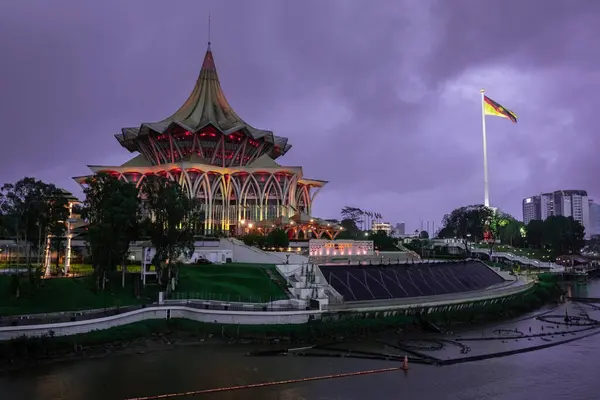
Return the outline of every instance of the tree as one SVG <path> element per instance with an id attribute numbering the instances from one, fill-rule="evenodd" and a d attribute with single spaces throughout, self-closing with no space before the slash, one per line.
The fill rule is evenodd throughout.
<path id="1" fill-rule="evenodd" d="M 540 249 L 544 247 L 544 233 L 545 227 L 544 221 L 540 220 L 531 220 L 527 225 L 525 229 L 526 231 L 526 237 L 527 245 L 532 248 Z"/>
<path id="2" fill-rule="evenodd" d="M 84 190 L 85 199 L 81 215 L 88 224 L 86 242 L 91 254 L 94 272 L 98 289 L 104 290 L 107 272 L 116 270 L 117 266 L 124 261 L 129 251 L 130 244 L 139 234 L 139 222 L 140 202 L 135 185 L 120 180 L 112 175 L 102 173 L 94 176 L 87 181 L 87 186 Z"/>
<path id="3" fill-rule="evenodd" d="M 380 231 L 382 230 L 372 233 L 370 233 L 368 238 L 373 241 L 374 248 L 381 251 L 391 251 L 398 250 L 397 243 L 397 239 L 390 236 L 384 231 Z"/>
<path id="4" fill-rule="evenodd" d="M 65 235 L 67 228 L 67 220 L 69 217 L 69 200 L 66 194 L 60 190 L 56 190 L 52 193 L 48 194 L 48 200 L 44 202 L 45 208 L 41 215 L 43 220 L 38 226 L 45 226 L 45 229 L 40 229 L 40 232 L 45 232 L 50 238 L 57 255 L 56 260 L 56 271 L 58 272 L 60 268 L 59 264 L 60 260 L 59 256 L 64 244 Z"/>
<path id="5" fill-rule="evenodd" d="M 266 236 L 266 245 L 270 247 L 279 248 L 285 248 L 289 247 L 289 239 L 287 233 L 282 229 L 274 229 Z"/>
<path id="6" fill-rule="evenodd" d="M 424 230 L 419 233 L 419 238 L 422 239 L 429 239 L 429 233 L 426 231 Z"/>
<path id="7" fill-rule="evenodd" d="M 30 278 L 35 278 L 31 266 L 32 249 L 37 251 L 39 265 L 40 261 L 40 253 L 46 237 L 50 235 L 60 238 L 64 236 L 65 224 L 69 214 L 67 197 L 65 191 L 59 189 L 54 185 L 45 183 L 34 178 L 26 177 L 13 184 L 4 184 L 0 190 L 0 207 L 2 214 L 2 222 L 4 233 L 14 238 L 19 248 L 23 241 L 26 249 L 25 256 Z"/>
<path id="8" fill-rule="evenodd" d="M 453 238 L 454 238 L 454 232 L 452 227 L 448 226 L 449 227 L 442 227 L 442 228 L 438 230 L 436 237 L 440 239 Z"/>
<path id="9" fill-rule="evenodd" d="M 474 241 L 482 240 L 484 236 L 484 232 L 486 228 L 486 221 L 490 220 L 494 214 L 494 210 L 483 205 L 471 205 L 457 208 L 450 213 L 445 215 L 442 224 L 442 228 L 439 233 L 440 237 L 445 238 L 456 238 L 466 240 L 469 238 Z"/>
<path id="10" fill-rule="evenodd" d="M 190 213 L 191 217 L 191 228 L 195 235 L 200 235 L 205 236 L 205 211 L 201 207 L 201 203 L 199 199 L 190 199 L 191 203 L 191 209 Z"/>
<path id="11" fill-rule="evenodd" d="M 145 229 L 156 251 L 153 261 L 156 270 L 159 283 L 166 284 L 167 292 L 174 288 L 177 277 L 176 271 L 177 261 L 183 254 L 190 258 L 194 251 L 194 200 L 189 198 L 178 183 L 161 176 L 152 175 L 147 177 L 141 188 L 144 208 L 148 211 L 148 215 L 144 222 Z M 163 277 L 165 269 L 167 280 L 163 281 Z"/>
<path id="12" fill-rule="evenodd" d="M 505 229 L 508 224 L 515 218 L 499 210 L 481 205 L 471 205 L 457 208 L 450 213 L 444 216 L 442 229 L 438 233 L 438 237 L 443 238 L 455 238 L 464 240 L 466 250 L 467 241 L 478 242 L 482 240 L 489 240 L 489 245 L 490 255 L 496 241 L 501 235 L 501 231 Z"/>
<path id="13" fill-rule="evenodd" d="M 525 243 L 525 239 L 524 237 L 525 231 L 524 224 L 520 221 L 514 219 L 510 219 L 507 224 L 503 225 L 499 227 L 499 238 L 501 243 L 512 246 L 519 247 L 524 247 Z"/>
<path id="14" fill-rule="evenodd" d="M 342 208 L 340 213 L 342 217 L 342 224 L 346 220 L 352 221 L 353 224 L 358 231 L 358 226 L 362 225 L 363 220 L 362 218 L 365 213 L 359 208 L 346 206 Z"/>
<path id="15" fill-rule="evenodd" d="M 11 230 L 9 226 L 9 216 L 5 214 L 4 210 L 2 209 L 1 205 L 3 202 L 3 193 L 0 192 L 0 238 L 4 239 L 10 237 L 10 234 Z"/>
<path id="16" fill-rule="evenodd" d="M 556 216 L 549 216 L 543 223 L 543 241 L 546 247 L 558 254 L 579 254 L 585 243 L 584 239 L 585 231 L 584 227 L 572 217 Z"/>
<path id="17" fill-rule="evenodd" d="M 247 246 L 264 247 L 266 243 L 266 239 L 264 235 L 257 233 L 251 232 L 241 237 L 241 239 Z"/>
<path id="18" fill-rule="evenodd" d="M 345 229 L 339 233 L 338 238 L 341 239 L 356 239 L 361 237 L 362 232 L 357 225 L 356 221 L 351 218 L 344 218 L 339 224 Z"/>

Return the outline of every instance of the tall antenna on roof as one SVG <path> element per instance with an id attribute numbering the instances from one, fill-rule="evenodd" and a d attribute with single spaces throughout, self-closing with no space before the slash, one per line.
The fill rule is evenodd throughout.
<path id="1" fill-rule="evenodd" d="M 208 49 L 210 52 L 211 42 L 211 16 L 209 13 L 208 20 Z"/>

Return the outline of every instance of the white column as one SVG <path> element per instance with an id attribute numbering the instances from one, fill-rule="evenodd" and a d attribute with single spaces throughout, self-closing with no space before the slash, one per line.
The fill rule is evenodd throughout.
<path id="1" fill-rule="evenodd" d="M 488 168 L 487 151 L 486 123 L 485 114 L 485 99 L 484 89 L 481 89 L 482 118 L 482 126 L 483 148 L 484 186 L 484 204 L 486 207 L 490 207 L 489 194 Z"/>
<path id="2" fill-rule="evenodd" d="M 69 272 L 71 262 L 72 248 L 71 246 L 72 238 L 71 221 L 73 217 L 73 203 L 69 203 L 69 215 L 67 221 L 67 240 L 65 252 L 65 260 L 64 271 L 67 275 Z"/>
<path id="3" fill-rule="evenodd" d="M 51 268 L 50 270 L 51 262 L 51 237 L 49 234 L 46 239 L 45 259 L 44 262 L 45 272 L 45 276 L 48 277 L 51 275 Z"/>

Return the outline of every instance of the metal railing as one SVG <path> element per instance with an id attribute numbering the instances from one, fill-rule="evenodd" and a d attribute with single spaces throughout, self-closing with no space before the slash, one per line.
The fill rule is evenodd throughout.
<path id="1" fill-rule="evenodd" d="M 162 304 L 153 306 L 165 307 L 178 306 L 183 306 L 198 309 L 212 310 L 229 311 L 252 312 L 273 312 L 296 311 L 302 311 L 311 309 L 308 306 L 304 307 L 289 305 L 281 305 L 265 303 L 260 304 L 258 303 L 239 303 L 217 302 L 194 300 L 181 301 L 177 300 L 167 300 Z"/>
<path id="2" fill-rule="evenodd" d="M 555 268 L 560 267 L 559 265 L 551 262 L 547 262 L 534 259 L 514 254 L 515 253 L 492 251 L 492 257 L 505 258 L 511 261 L 516 261 L 522 264 L 528 265 L 539 268 L 551 269 Z M 489 250 L 481 248 L 471 248 L 468 250 L 472 253 L 489 254 Z"/>
<path id="3" fill-rule="evenodd" d="M 13 326 L 38 325 L 56 323 L 72 322 L 96 319 L 120 314 L 144 308 L 149 305 L 133 305 L 131 306 L 117 307 L 95 310 L 86 310 L 63 312 L 43 314 L 17 315 L 0 317 L 0 326 Z"/>
<path id="4" fill-rule="evenodd" d="M 274 301 L 287 300 L 290 298 L 284 294 L 278 295 L 244 295 L 224 293 L 198 292 L 171 292 L 169 296 L 168 300 L 185 301 L 210 301 L 236 303 L 247 303 L 260 304 L 273 302 Z"/>

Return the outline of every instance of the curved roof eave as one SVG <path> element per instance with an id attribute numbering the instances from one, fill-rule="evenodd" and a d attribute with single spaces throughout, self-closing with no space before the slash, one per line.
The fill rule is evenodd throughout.
<path id="1" fill-rule="evenodd" d="M 288 139 L 283 137 L 275 136 L 273 132 L 256 128 L 245 122 L 233 109 L 227 100 L 222 90 L 210 46 L 206 52 L 203 63 L 194 88 L 185 102 L 175 113 L 161 121 L 142 123 L 139 128 L 122 128 L 122 135 L 115 135 L 122 145 L 126 142 L 148 134 L 152 131 L 162 134 L 166 133 L 171 126 L 176 125 L 188 131 L 196 133 L 210 125 L 222 133 L 227 135 L 237 131 L 241 131 L 254 140 L 263 139 L 268 143 L 280 146 L 283 154 L 291 147 L 288 143 Z"/>

